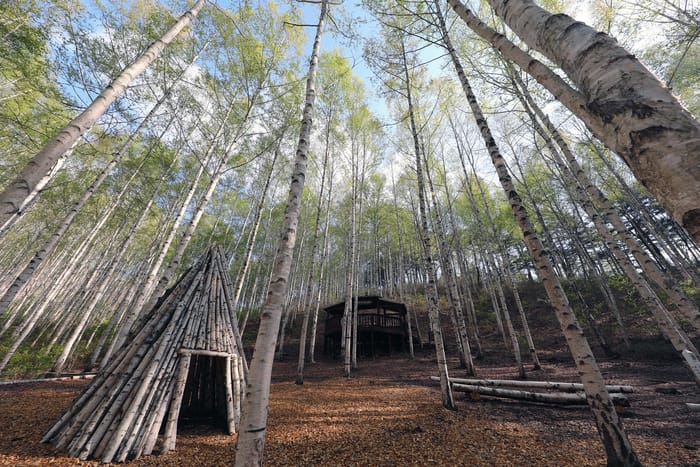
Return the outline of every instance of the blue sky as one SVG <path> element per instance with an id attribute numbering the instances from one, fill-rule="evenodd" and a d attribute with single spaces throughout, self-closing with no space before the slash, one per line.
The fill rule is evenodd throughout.
<path id="1" fill-rule="evenodd" d="M 342 50 L 343 54 L 353 66 L 354 73 L 362 79 L 367 87 L 367 91 L 370 98 L 370 107 L 381 119 L 389 119 L 385 103 L 376 93 L 371 81 L 373 75 L 367 66 L 362 56 L 363 50 L 363 41 L 351 41 L 336 33 L 337 28 L 328 22 L 321 43 L 321 51 L 329 51 L 335 48 Z M 345 0 L 340 6 L 330 5 L 330 15 L 340 21 L 345 17 L 350 16 L 358 18 L 365 23 L 357 30 L 364 38 L 376 35 L 378 28 L 376 24 L 363 8 L 357 0 Z M 305 24 L 313 24 L 317 23 L 320 10 L 320 6 L 316 4 L 300 3 L 303 14 L 303 20 Z M 306 28 L 309 39 L 305 52 L 310 54 L 311 42 L 314 32 L 313 28 Z"/>

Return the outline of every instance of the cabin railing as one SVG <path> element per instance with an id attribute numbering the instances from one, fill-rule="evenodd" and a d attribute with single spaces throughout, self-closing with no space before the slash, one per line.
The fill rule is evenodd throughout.
<path id="1" fill-rule="evenodd" d="M 360 314 L 358 317 L 358 328 L 401 328 L 401 321 L 399 317 L 379 314 Z"/>
<path id="2" fill-rule="evenodd" d="M 403 325 L 401 317 L 397 316 L 390 316 L 382 314 L 359 314 L 358 319 L 358 329 L 362 330 L 401 329 Z M 333 315 L 326 320 L 326 333 L 340 331 L 341 327 L 341 317 L 338 315 Z"/>

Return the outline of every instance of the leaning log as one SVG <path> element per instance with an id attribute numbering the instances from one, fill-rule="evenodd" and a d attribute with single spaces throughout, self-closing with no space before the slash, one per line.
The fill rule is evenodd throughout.
<path id="1" fill-rule="evenodd" d="M 162 454 L 175 449 L 176 444 L 177 424 L 183 396 L 185 388 L 191 360 L 191 353 L 184 354 L 179 364 L 178 373 L 175 382 L 174 396 L 171 403 L 165 428 L 163 445 L 162 450 Z"/>
<path id="2" fill-rule="evenodd" d="M 566 392 L 574 392 L 583 390 L 583 385 L 579 383 L 536 381 L 506 380 L 480 379 L 474 379 L 456 378 L 450 377 L 450 382 L 454 383 L 481 386 L 490 387 L 504 387 L 517 388 L 540 389 L 548 389 Z M 627 385 L 605 385 L 607 391 L 611 393 L 630 393 L 634 392 L 634 387 Z M 431 376 L 431 380 L 435 381 L 439 381 L 439 377 Z"/>
<path id="3" fill-rule="evenodd" d="M 694 403 L 686 403 L 687 408 L 691 411 L 700 411 L 700 404 Z"/>
<path id="4" fill-rule="evenodd" d="M 585 405 L 587 401 L 584 393 L 541 393 L 499 388 L 453 383 L 452 389 L 459 392 L 476 393 L 489 396 L 507 398 L 554 404 L 577 405 Z M 614 404 L 626 406 L 628 403 L 626 396 L 618 393 L 611 393 L 610 396 Z"/>

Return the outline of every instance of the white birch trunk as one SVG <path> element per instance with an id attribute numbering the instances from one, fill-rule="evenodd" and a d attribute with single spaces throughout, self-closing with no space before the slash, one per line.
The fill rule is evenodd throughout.
<path id="1" fill-rule="evenodd" d="M 323 235 L 323 243 L 321 256 L 319 261 L 320 267 L 318 282 L 318 287 L 315 302 L 316 304 L 312 319 L 311 325 L 309 349 L 309 359 L 311 363 L 315 363 L 315 351 L 318 317 L 323 290 L 328 291 L 329 287 L 322 287 L 325 273 L 330 280 L 330 274 L 326 274 L 327 265 L 326 260 L 328 254 L 329 232 L 331 213 L 332 188 L 333 184 L 333 166 L 331 165 L 329 173 L 329 182 L 325 223 Z"/>
<path id="2" fill-rule="evenodd" d="M 313 295 L 313 283 L 320 289 L 320 280 L 315 277 L 317 248 L 324 197 L 324 192 L 327 167 L 330 149 L 330 141 L 331 119 L 329 114 L 326 131 L 324 158 L 321 171 L 321 184 L 319 190 L 310 256 L 310 264 L 307 281 L 307 287 L 306 296 L 309 300 L 304 300 L 301 305 L 304 311 L 304 315 L 300 332 L 298 357 L 297 366 L 297 373 L 295 383 L 299 385 L 303 384 L 304 380 L 304 369 L 306 352 L 308 328 Z"/>
<path id="3" fill-rule="evenodd" d="M 396 224 L 396 230 L 398 238 L 399 253 L 397 277 L 395 282 L 397 283 L 400 302 L 404 304 L 404 287 L 405 283 L 404 252 L 403 236 L 400 221 L 398 206 L 398 200 L 395 181 L 394 179 L 393 164 L 391 165 L 391 174 L 393 201 Z M 406 322 L 408 335 L 410 357 L 415 359 L 414 351 L 414 347 L 411 322 L 411 313 L 407 310 Z"/>
<path id="4" fill-rule="evenodd" d="M 345 284 L 345 306 L 342 321 L 343 325 L 342 342 L 342 354 L 344 361 L 344 373 L 345 377 L 350 377 L 351 372 L 352 354 L 353 330 L 353 313 L 354 309 L 353 302 L 357 299 L 353 297 L 355 276 L 354 271 L 356 252 L 356 211 L 357 189 L 357 158 L 355 140 L 353 139 L 351 146 L 351 173 L 350 230 L 348 234 L 347 261 Z"/>
<path id="5" fill-rule="evenodd" d="M 505 166 L 505 161 L 502 157 L 450 40 L 438 0 L 434 5 L 445 45 L 450 55 L 469 104 L 512 210 L 514 216 L 521 229 L 560 324 L 563 333 L 566 338 L 583 385 L 587 401 L 593 413 L 607 455 L 608 465 L 641 465 L 624 431 L 609 394 L 606 389 L 602 375 L 588 343 L 577 321 L 559 280 L 553 273 L 553 268 L 548 255 L 539 239 Z"/>
<path id="6" fill-rule="evenodd" d="M 585 122 L 596 137 L 625 160 L 639 180 L 653 193 L 680 224 L 688 230 L 696 242 L 700 242 L 700 210 L 696 193 L 700 192 L 700 167 L 696 162 L 696 155 L 700 149 L 700 124 L 677 100 L 667 88 L 630 53 L 618 45 L 614 39 L 563 14 L 553 15 L 530 0 L 488 0 L 495 11 L 526 44 L 559 65 L 578 88 L 578 93 L 583 102 L 560 101 Z M 495 44 L 505 57 L 512 49 L 512 44 L 507 44 L 492 31 L 486 32 L 476 24 L 473 17 L 458 0 L 449 0 L 450 4 L 475 32 Z M 525 59 L 515 62 L 529 73 L 534 61 Z"/>
<path id="7" fill-rule="evenodd" d="M 411 83 L 403 40 L 401 38 L 401 48 L 402 52 L 404 77 L 405 81 L 410 127 L 413 139 L 416 162 L 417 183 L 420 217 L 420 233 L 424 251 L 425 265 L 428 276 L 428 283 L 426 288 L 427 304 L 431 330 L 434 340 L 438 370 L 440 377 L 442 403 L 445 408 L 452 410 L 456 409 L 451 387 L 449 383 L 449 378 L 442 331 L 440 323 L 438 300 L 437 281 L 433 262 L 431 240 L 426 211 L 421 151 L 413 107 L 411 88 Z"/>
<path id="8" fill-rule="evenodd" d="M 321 36 L 328 9 L 328 0 L 322 0 L 319 19 L 311 56 L 306 87 L 306 95 L 291 185 L 271 281 L 261 316 L 254 354 L 251 362 L 238 439 L 236 444 L 234 465 L 238 467 L 258 465 L 262 465 L 270 389 L 271 375 L 277 336 L 280 324 L 282 307 L 286 291 L 294 247 L 304 181 L 312 127 L 316 74 Z"/>
<path id="9" fill-rule="evenodd" d="M 460 359 L 466 371 L 467 375 L 476 375 L 471 353 L 471 348 L 469 340 L 460 296 L 457 287 L 455 272 L 452 266 L 451 256 L 452 251 L 449 247 L 445 238 L 445 229 L 442 217 L 440 213 L 440 209 L 428 164 L 427 158 L 424 153 L 425 172 L 428 182 L 435 214 L 433 215 L 436 225 L 436 237 L 437 249 L 445 277 L 452 318 L 460 350 Z"/>
<path id="10" fill-rule="evenodd" d="M 691 301 L 680 289 L 671 278 L 666 278 L 663 273 L 647 254 L 639 244 L 627 231 L 618 211 L 602 192 L 594 185 L 555 126 L 535 103 L 529 94 L 524 84 L 515 73 L 511 74 L 523 92 L 522 96 L 525 100 L 524 105 L 529 108 L 542 122 L 551 136 L 563 153 L 564 159 L 563 162 L 555 149 L 551 150 L 559 165 L 565 165 L 580 187 L 584 189 L 592 201 L 596 202 L 605 217 L 612 225 L 611 234 L 621 239 L 635 258 L 646 275 L 659 287 L 666 290 L 673 302 L 696 330 L 700 330 L 700 314 L 697 308 Z M 545 134 L 543 129 L 537 125 L 538 132 L 548 141 L 548 145 L 552 146 L 549 136 Z"/>

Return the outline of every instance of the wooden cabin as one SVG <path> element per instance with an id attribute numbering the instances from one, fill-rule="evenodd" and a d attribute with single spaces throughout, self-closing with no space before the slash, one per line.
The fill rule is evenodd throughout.
<path id="1" fill-rule="evenodd" d="M 353 306 L 357 302 L 358 317 L 357 332 L 357 354 L 361 357 L 373 357 L 379 355 L 390 355 L 394 353 L 407 352 L 409 348 L 409 329 L 407 308 L 403 303 L 390 301 L 377 296 L 353 297 Z M 345 308 L 345 301 L 324 307 L 326 314 L 324 341 L 324 354 L 332 356 L 339 356 L 341 351 L 342 329 L 342 320 Z"/>

